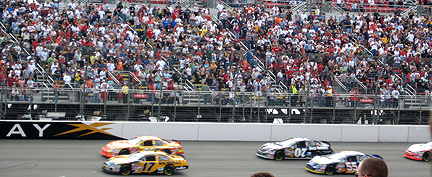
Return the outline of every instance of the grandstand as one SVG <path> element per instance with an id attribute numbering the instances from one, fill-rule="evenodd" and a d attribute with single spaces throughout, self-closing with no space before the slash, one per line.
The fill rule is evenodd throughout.
<path id="1" fill-rule="evenodd" d="M 73 1 L 26 3 L 22 1 L 1 3 L 2 81 L 1 113 L 3 119 L 13 119 L 46 117 L 48 113 L 58 119 L 92 118 L 97 117 L 107 120 L 125 120 L 146 121 L 151 116 L 168 116 L 175 121 L 234 122 L 273 122 L 276 118 L 288 123 L 362 123 L 366 120 L 373 123 L 400 124 L 426 124 L 432 100 L 430 94 L 432 21 L 429 3 L 409 1 L 381 1 L 377 3 L 370 1 L 267 1 L 163 1 L 126 1 L 122 2 L 102 1 Z"/>

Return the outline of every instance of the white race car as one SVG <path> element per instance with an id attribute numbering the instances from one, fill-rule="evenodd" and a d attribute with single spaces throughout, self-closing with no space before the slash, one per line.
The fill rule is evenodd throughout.
<path id="1" fill-rule="evenodd" d="M 306 138 L 291 138 L 284 141 L 279 142 L 267 143 L 263 145 L 257 150 L 256 155 L 260 157 L 269 159 L 273 159 L 278 161 L 286 158 L 305 159 L 310 159 L 316 156 L 326 155 L 334 153 L 330 146 L 330 143 L 323 141 L 317 141 Z"/>
<path id="2" fill-rule="evenodd" d="M 431 160 L 432 146 L 432 142 L 428 142 L 430 143 L 418 144 L 414 144 L 409 147 L 409 148 L 405 150 L 403 155 L 408 158 L 415 160 L 424 161 L 429 161 Z"/>

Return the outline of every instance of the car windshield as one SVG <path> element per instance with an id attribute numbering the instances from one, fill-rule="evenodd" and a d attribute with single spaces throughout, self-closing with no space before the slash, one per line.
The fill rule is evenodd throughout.
<path id="1" fill-rule="evenodd" d="M 328 156 L 328 158 L 334 160 L 343 161 L 346 157 L 346 155 L 345 154 L 338 153 Z"/>
<path id="2" fill-rule="evenodd" d="M 287 147 L 292 145 L 295 144 L 296 141 L 292 139 L 289 139 L 284 141 L 278 142 L 277 142 L 274 144 L 280 145 L 284 147 Z"/>
<path id="3" fill-rule="evenodd" d="M 136 137 L 134 138 L 128 140 L 127 139 L 128 143 L 136 145 L 137 144 L 141 142 L 142 140 L 140 138 Z"/>

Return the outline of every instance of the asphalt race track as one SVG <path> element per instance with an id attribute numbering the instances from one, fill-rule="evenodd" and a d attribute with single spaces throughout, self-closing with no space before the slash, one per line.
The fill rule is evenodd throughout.
<path id="1" fill-rule="evenodd" d="M 108 140 L 0 140 L 0 176 L 5 177 L 84 177 L 117 176 L 104 173 L 100 169 L 102 163 L 107 159 L 99 154 L 102 146 L 109 142 Z M 305 165 L 308 160 L 290 160 L 278 161 L 262 159 L 255 155 L 256 149 L 264 142 L 206 142 L 182 141 L 182 145 L 185 152 L 185 156 L 190 166 L 189 170 L 178 171 L 172 176 L 207 177 L 248 177 L 253 173 L 259 171 L 268 171 L 274 174 L 278 177 L 317 177 L 325 175 L 313 174 L 305 170 Z M 432 164 L 425 162 L 411 160 L 407 159 L 402 156 L 403 150 L 413 143 L 332 143 L 332 147 L 335 151 L 348 150 L 355 150 L 370 154 L 374 153 L 383 156 L 389 167 L 390 177 L 424 177 L 431 176 L 430 170 Z M 165 176 L 163 175 L 142 175 L 145 176 Z M 354 176 L 352 175 L 334 175 L 337 176 Z"/>

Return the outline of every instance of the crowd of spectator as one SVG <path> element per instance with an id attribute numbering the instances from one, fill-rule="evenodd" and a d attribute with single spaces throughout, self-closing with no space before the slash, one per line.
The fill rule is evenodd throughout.
<path id="1" fill-rule="evenodd" d="M 109 4 L 81 4 L 72 2 L 63 9 L 59 9 L 59 3 L 47 1 L 42 4 L 28 4 L 27 1 L 14 0 L 12 1 L 0 1 L 0 15 L 7 32 L 19 38 L 22 47 L 28 51 L 29 55 L 18 46 L 12 43 L 11 37 L 1 33 L 2 67 L 0 78 L 5 78 L 5 85 L 16 88 L 37 86 L 36 70 L 38 66 L 57 83 L 66 86 L 89 88 L 94 95 L 93 102 L 100 102 L 99 93 L 109 89 L 120 88 L 127 94 L 128 87 L 153 90 L 181 90 L 180 82 L 187 79 L 199 87 L 206 85 L 202 90 L 229 91 L 237 90 L 245 92 L 265 93 L 269 96 L 276 92 L 271 83 L 280 82 L 287 86 L 286 92 L 297 94 L 307 94 L 312 98 L 320 98 L 334 94 L 335 76 L 347 87 L 350 94 L 380 92 L 383 106 L 389 107 L 388 98 L 396 98 L 396 90 L 401 95 L 408 84 L 422 94 L 431 88 L 432 20 L 431 16 L 419 16 L 411 13 L 406 17 L 390 14 L 369 13 L 343 14 L 336 17 L 327 16 L 318 9 L 310 13 L 295 11 L 275 6 L 269 10 L 259 5 L 248 5 L 228 11 L 221 2 L 216 7 L 218 20 L 213 20 L 208 7 L 199 8 L 197 4 L 192 7 L 182 8 L 175 4 L 162 7 L 134 4 L 126 5 L 122 2 L 117 2 L 115 8 L 111 9 Z M 122 74 L 131 71 L 137 77 L 127 82 Z M 358 89 L 353 85 L 358 84 L 354 77 L 368 89 Z M 315 104 L 322 106 L 326 101 L 319 101 Z"/>

